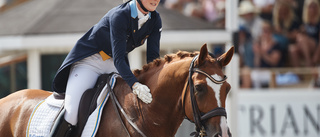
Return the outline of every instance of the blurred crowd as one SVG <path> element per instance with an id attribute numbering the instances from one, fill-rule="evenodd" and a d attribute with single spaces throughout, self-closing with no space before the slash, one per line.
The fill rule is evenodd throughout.
<path id="1" fill-rule="evenodd" d="M 263 69 L 254 69 L 257 68 L 279 68 L 283 67 L 292 68 L 318 68 L 318 72 L 314 74 L 314 85 L 320 88 L 320 78 L 319 74 L 320 66 L 320 48 L 319 44 L 320 34 L 320 0 L 239 0 L 238 12 L 239 16 L 238 51 L 240 56 L 242 72 L 241 77 L 241 86 L 244 88 L 268 86 L 272 76 L 270 71 Z M 224 28 L 225 6 L 225 0 L 161 0 L 161 2 L 166 8 L 175 10 L 187 16 L 203 19 L 214 24 L 218 27 Z M 279 83 L 298 83 L 300 78 L 297 74 L 289 73 L 279 78 Z"/>
<path id="2" fill-rule="evenodd" d="M 238 50 L 240 56 L 242 72 L 241 77 L 241 85 L 243 88 L 258 87 L 267 87 L 270 83 L 272 76 L 271 72 L 266 69 L 254 69 L 257 68 L 279 68 L 283 67 L 292 68 L 318 68 L 318 72 L 314 73 L 314 85 L 320 88 L 320 76 L 316 73 L 320 73 L 320 48 L 319 44 L 320 34 L 320 0 L 239 0 L 239 4 L 238 11 L 239 17 Z M 161 2 L 166 8 L 178 11 L 186 16 L 203 19 L 216 25 L 216 27 L 224 28 L 225 12 L 225 0 L 161 0 Z M 287 75 L 279 76 L 278 83 L 298 83 L 300 79 L 299 75 L 292 73 L 288 73 Z"/>
<path id="3" fill-rule="evenodd" d="M 291 67 L 320 67 L 320 48 L 319 43 L 320 35 L 320 9 L 319 0 L 241 0 L 239 3 L 239 42 L 239 52 L 241 60 L 241 67 L 244 69 L 241 81 L 244 88 L 255 87 L 261 87 L 268 84 L 271 78 L 270 71 L 262 70 L 258 70 L 250 71 L 254 68 L 268 68 Z M 299 76 L 294 74 L 288 75 L 288 80 L 295 82 L 299 81 Z M 320 81 L 319 74 L 314 74 L 314 85 L 319 88 Z"/>
<path id="4" fill-rule="evenodd" d="M 169 9 L 175 10 L 189 17 L 199 18 L 207 21 L 212 23 L 218 28 L 224 28 L 225 8 L 225 0 L 161 0 L 161 2 L 164 6 L 165 7 Z"/>

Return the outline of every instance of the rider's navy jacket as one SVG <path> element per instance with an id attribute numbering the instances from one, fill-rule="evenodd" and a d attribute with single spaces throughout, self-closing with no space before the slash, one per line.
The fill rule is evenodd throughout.
<path id="1" fill-rule="evenodd" d="M 128 84 L 131 87 L 134 83 L 138 81 L 130 69 L 128 59 L 128 53 L 135 48 L 141 46 L 147 39 L 147 63 L 159 57 L 159 44 L 162 27 L 161 19 L 158 12 L 154 11 L 149 13 L 150 17 L 144 25 L 138 30 L 138 16 L 136 4 L 136 0 L 132 0 L 128 2 L 118 6 L 112 9 L 95 25 L 81 38 L 77 42 L 73 49 L 69 53 L 59 69 L 53 81 L 53 90 L 60 93 L 65 92 L 67 82 L 71 65 L 77 61 L 78 61 L 96 53 L 103 51 L 108 55 L 113 58 L 115 66 L 122 77 Z"/>

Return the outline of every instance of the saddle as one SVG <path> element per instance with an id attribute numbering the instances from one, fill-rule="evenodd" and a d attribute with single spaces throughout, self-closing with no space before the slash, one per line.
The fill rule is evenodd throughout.
<path id="1" fill-rule="evenodd" d="M 97 106 L 97 100 L 99 96 L 105 85 L 109 82 L 111 78 L 114 73 L 110 73 L 112 74 L 103 74 L 99 76 L 94 88 L 90 89 L 87 89 L 83 94 L 80 101 L 78 113 L 78 123 L 76 127 L 73 131 L 72 135 L 79 136 L 81 136 L 83 130 L 87 122 L 88 118 L 96 108 Z M 65 98 L 65 94 L 63 93 L 58 93 L 54 92 L 53 94 L 54 98 L 60 100 L 64 100 Z M 59 113 L 63 113 L 64 112 L 63 109 L 64 109 L 63 107 Z"/>

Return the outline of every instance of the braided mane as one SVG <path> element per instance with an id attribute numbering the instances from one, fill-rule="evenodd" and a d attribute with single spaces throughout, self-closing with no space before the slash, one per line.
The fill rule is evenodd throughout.
<path id="1" fill-rule="evenodd" d="M 185 51 L 178 51 L 177 53 L 173 54 L 168 54 L 163 57 L 165 58 L 155 59 L 154 61 L 144 65 L 142 68 L 143 69 L 137 69 L 133 71 L 133 73 L 135 76 L 139 76 L 142 72 L 146 72 L 147 71 L 151 68 L 160 66 L 160 64 L 165 63 L 169 63 L 175 59 L 182 59 L 186 57 L 193 57 L 200 53 L 198 52 L 193 52 L 193 53 Z"/>

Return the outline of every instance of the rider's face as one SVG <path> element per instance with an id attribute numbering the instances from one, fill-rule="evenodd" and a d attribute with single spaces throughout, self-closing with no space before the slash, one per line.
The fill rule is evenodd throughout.
<path id="1" fill-rule="evenodd" d="M 149 11 L 155 11 L 160 1 L 161 0 L 141 0 L 141 1 L 145 8 Z M 144 11 L 140 8 L 140 4 L 139 6 L 139 10 L 144 13 Z"/>

